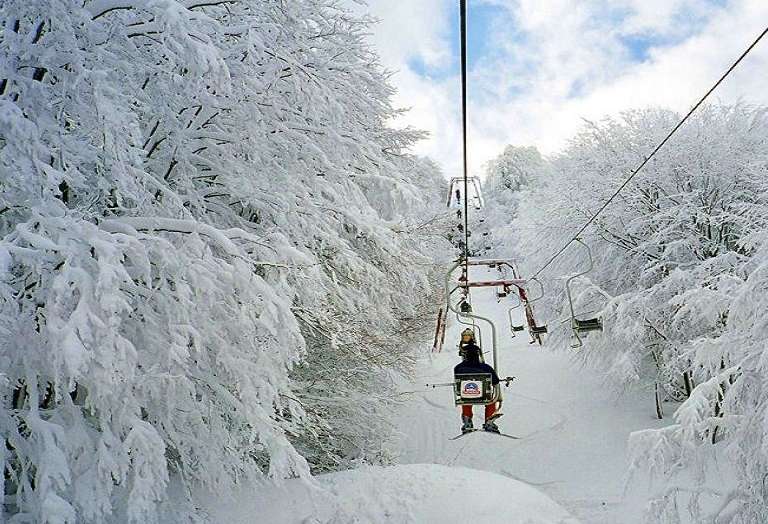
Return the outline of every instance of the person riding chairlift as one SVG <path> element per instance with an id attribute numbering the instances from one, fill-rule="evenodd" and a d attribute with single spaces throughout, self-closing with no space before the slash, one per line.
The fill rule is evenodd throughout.
<path id="1" fill-rule="evenodd" d="M 480 360 L 481 350 L 474 342 L 473 336 L 470 341 L 460 347 L 460 353 L 463 353 L 463 361 L 454 367 L 454 375 L 463 374 L 486 373 L 492 374 L 492 383 L 495 387 L 500 381 L 494 368 Z M 500 433 L 499 429 L 493 420 L 496 410 L 496 401 L 485 405 L 485 421 L 483 425 L 483 430 L 491 432 Z M 461 432 L 465 433 L 473 429 L 473 406 L 468 404 L 462 405 L 462 425 Z M 466 332 L 472 330 L 466 329 L 462 335 L 462 341 Z"/>
<path id="2" fill-rule="evenodd" d="M 461 334 L 461 338 L 459 344 L 459 356 L 464 360 L 465 356 L 464 347 L 470 344 L 476 345 L 475 336 L 474 331 L 470 328 L 466 328 Z M 465 312 L 463 307 L 465 304 L 469 306 L 469 312 L 471 312 L 471 306 L 466 302 L 462 302 L 461 306 L 462 308 L 462 312 Z"/>

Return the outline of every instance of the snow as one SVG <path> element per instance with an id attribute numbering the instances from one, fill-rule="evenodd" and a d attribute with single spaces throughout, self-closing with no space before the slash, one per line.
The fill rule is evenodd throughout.
<path id="1" fill-rule="evenodd" d="M 317 477 L 316 487 L 296 479 L 281 486 L 245 490 L 235 495 L 235 503 L 216 501 L 211 512 L 212 522 L 252 523 L 257 522 L 303 523 L 328 522 L 403 523 L 407 522 L 556 523 L 630 524 L 642 522 L 650 485 L 644 477 L 628 481 L 628 440 L 631 432 L 667 426 L 671 421 L 655 419 L 653 391 L 640 389 L 621 396 L 606 386 L 600 377 L 583 369 L 571 353 L 546 346 L 530 345 L 525 331 L 512 338 L 506 328 L 507 302 L 497 303 L 492 289 L 472 291 L 474 312 L 496 320 L 499 333 L 499 375 L 517 377 L 504 392 L 503 417 L 497 421 L 502 432 L 520 437 L 517 441 L 477 431 L 453 441 L 449 439 L 460 432 L 460 418 L 449 387 L 426 387 L 427 383 L 448 383 L 458 359 L 454 346 L 464 326 L 451 316 L 442 353 L 423 353 L 414 382 L 400 384 L 401 394 L 410 399 L 392 417 L 401 431 L 387 446 L 401 464 L 393 467 L 367 467 Z M 484 328 L 486 359 L 490 361 L 490 331 Z M 475 407 L 475 424 L 482 422 L 482 408 Z"/>
<path id="2" fill-rule="evenodd" d="M 332 523 L 437 523 L 470 522 L 489 524 L 574 524 L 578 522 L 563 509 L 537 490 L 521 482 L 494 473 L 461 467 L 452 467 L 434 464 L 411 464 L 388 467 L 369 467 L 318 476 L 316 487 L 296 480 L 279 487 L 273 487 L 253 492 L 246 490 L 238 494 L 235 504 L 222 503 L 210 512 L 213 522 L 239 524 L 266 522 L 286 524 Z M 494 437 L 480 434 L 481 439 Z"/>
<path id="3" fill-rule="evenodd" d="M 0 455 L 6 475 L 0 521 L 83 523 L 146 523 L 195 520 L 196 501 L 182 495 L 169 507 L 167 486 L 175 478 L 182 494 L 201 488 L 221 493 L 266 478 L 284 478 L 379 461 L 391 394 L 378 396 L 391 374 L 412 364 L 411 347 L 392 348 L 400 331 L 416 331 L 436 289 L 432 271 L 448 248 L 437 215 L 446 184 L 434 163 L 407 152 L 422 132 L 387 127 L 399 110 L 392 103 L 393 90 L 364 36 L 370 22 L 354 17 L 335 1 L 183 2 L 176 0 L 3 1 L 0 43 L 0 238 L 0 430 L 7 442 Z"/>
<path id="4" fill-rule="evenodd" d="M 682 116 L 663 109 L 640 109 L 586 124 L 562 153 L 543 159 L 534 151 L 511 147 L 488 167 L 487 188 L 489 238 L 482 237 L 495 254 L 513 254 L 522 274 L 538 273 L 548 293 L 536 306 L 567 322 L 552 322 L 552 339 L 567 337 L 569 300 L 564 296 L 562 278 L 588 267 L 588 251 L 571 243 L 575 232 L 591 248 L 594 270 L 573 281 L 573 307 L 578 315 L 598 316 L 606 328 L 581 351 L 579 361 L 614 387 L 658 384 L 659 398 L 682 402 L 671 426 L 644 432 L 629 445 L 633 471 L 650 470 L 663 484 L 648 502 L 648 522 L 768 522 L 765 486 L 768 458 L 765 434 L 768 397 L 765 378 L 766 330 L 766 223 L 768 118 L 764 107 L 703 105 L 628 185 L 627 177 Z M 585 230 L 578 230 L 591 215 L 595 220 Z M 621 186 L 620 196 L 610 197 Z"/>
<path id="5" fill-rule="evenodd" d="M 497 423 L 502 431 L 522 438 L 513 440 L 476 433 L 451 442 L 449 438 L 459 433 L 461 415 L 453 405 L 451 388 L 424 388 L 425 384 L 451 381 L 453 367 L 458 361 L 455 345 L 464 326 L 451 314 L 443 351 L 422 360 L 417 378 L 413 384 L 402 386 L 412 400 L 394 419 L 403 432 L 391 445 L 402 463 L 430 462 L 485 470 L 517 480 L 539 489 L 585 522 L 592 524 L 637 523 L 642 521 L 647 485 L 642 479 L 630 482 L 626 491 L 628 460 L 628 438 L 632 431 L 666 426 L 668 422 L 654 418 L 653 390 L 638 390 L 622 396 L 608 388 L 599 376 L 584 369 L 575 360 L 576 353 L 528 344 L 529 338 L 525 331 L 511 339 L 506 320 L 507 301 L 497 304 L 493 289 L 472 291 L 474 312 L 495 320 L 499 336 L 499 376 L 513 375 L 517 378 L 505 389 L 502 410 L 505 414 Z M 490 361 L 490 329 L 481 327 L 485 340 L 486 360 Z M 482 420 L 482 408 L 475 407 L 475 425 Z"/>

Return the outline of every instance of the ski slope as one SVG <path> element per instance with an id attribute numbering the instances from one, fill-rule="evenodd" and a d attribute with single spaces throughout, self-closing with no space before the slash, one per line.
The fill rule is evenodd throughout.
<path id="1" fill-rule="evenodd" d="M 655 416 L 651 391 L 635 391 L 620 397 L 608 390 L 598 377 L 580 368 L 573 360 L 573 353 L 529 344 L 528 332 L 521 332 L 512 339 L 508 326 L 506 302 L 497 303 L 493 289 L 476 289 L 472 291 L 473 311 L 496 321 L 499 345 L 499 376 L 513 375 L 517 378 L 504 391 L 503 416 L 497 421 L 501 431 L 521 437 L 515 441 L 478 431 L 454 441 L 448 439 L 460 433 L 460 410 L 454 406 L 451 388 L 424 388 L 425 383 L 442 383 L 451 381 L 453 367 L 458 361 L 456 346 L 463 326 L 451 316 L 442 353 L 428 355 L 422 360 L 415 383 L 403 385 L 403 392 L 412 400 L 393 419 L 402 432 L 390 446 L 402 463 L 431 463 L 473 468 L 493 472 L 525 483 L 542 491 L 586 524 L 640 523 L 648 482 L 632 482 L 625 493 L 628 434 L 635 430 L 664 425 Z M 490 329 L 481 324 L 486 362 L 493 363 L 490 348 Z M 474 421 L 476 428 L 483 420 L 482 407 L 475 407 Z M 472 278 L 482 278 L 484 270 L 476 270 Z M 484 275 L 497 277 L 493 271 Z"/>
<path id="2" fill-rule="evenodd" d="M 483 471 L 431 464 L 384 467 L 364 467 L 348 471 L 317 476 L 313 485 L 292 479 L 281 486 L 266 486 L 260 490 L 246 489 L 234 496 L 236 502 L 221 500 L 213 504 L 209 516 L 212 522 L 232 524 L 270 523 L 275 524 L 444 524 L 464 522 L 483 524 L 578 524 L 566 511 L 536 489 L 504 476 Z"/>
<path id="3" fill-rule="evenodd" d="M 425 345 L 414 382 L 400 384 L 402 396 L 409 399 L 391 419 L 401 432 L 386 446 L 398 458 L 399 466 L 368 467 L 318 476 L 311 483 L 296 479 L 277 485 L 248 487 L 228 498 L 212 497 L 205 506 L 211 521 L 238 524 L 268 523 L 295 524 L 383 524 L 475 522 L 479 524 L 640 524 L 648 487 L 647 482 L 626 483 L 627 439 L 632 431 L 664 425 L 655 418 L 651 391 L 635 391 L 620 397 L 608 390 L 597 376 L 582 369 L 572 360 L 573 353 L 530 344 L 526 331 L 511 338 L 507 323 L 507 303 L 497 303 L 493 289 L 472 291 L 474 312 L 496 320 L 499 345 L 499 375 L 517 377 L 504 392 L 503 417 L 498 420 L 500 431 L 520 437 L 516 441 L 480 431 L 450 441 L 460 433 L 460 416 L 449 387 L 429 388 L 424 384 L 449 382 L 458 359 L 456 344 L 463 326 L 451 316 L 443 352 L 434 354 Z M 482 328 L 487 361 L 491 363 L 490 328 Z M 475 407 L 475 427 L 483 423 L 482 407 Z M 474 278 L 496 275 L 475 269 Z"/>

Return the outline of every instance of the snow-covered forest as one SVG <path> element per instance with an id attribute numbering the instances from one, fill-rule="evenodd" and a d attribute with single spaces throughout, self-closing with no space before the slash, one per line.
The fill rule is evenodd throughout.
<path id="1" fill-rule="evenodd" d="M 768 523 L 768 109 L 743 103 L 703 105 L 573 243 L 572 236 L 624 183 L 682 117 L 670 109 L 640 107 L 585 124 L 560 152 L 543 154 L 532 145 L 508 145 L 465 193 L 439 159 L 413 152 L 434 130 L 406 126 L 393 80 L 370 36 L 376 21 L 355 0 L 0 0 L 0 423 L 4 489 L 0 522 L 57 524 L 446 522 L 576 524 L 640 523 Z M 466 427 L 453 392 L 460 333 L 468 327 L 483 335 L 468 313 L 473 307 L 497 326 L 499 345 L 481 347 L 506 382 L 502 428 Z M 501 285 L 503 263 L 465 269 L 457 283 L 444 273 L 461 255 L 509 259 L 517 284 Z M 576 317 L 602 327 L 574 338 L 571 304 Z M 464 313 L 451 314 L 444 304 L 462 285 Z M 548 328 L 540 346 L 530 329 L 534 302 L 537 324 Z M 469 279 L 492 283 L 470 293 Z M 636 483 L 648 482 L 648 493 L 632 492 Z"/>
<path id="2" fill-rule="evenodd" d="M 435 164 L 407 153 L 420 132 L 385 125 L 396 112 L 385 73 L 363 37 L 366 25 L 330 0 L 206 2 L 192 0 L 124 1 L 10 0 L 0 5 L 0 378 L 6 513 L 12 522 L 165 522 L 195 513 L 194 489 L 227 492 L 235 483 L 296 476 L 388 460 L 379 446 L 390 430 L 382 413 L 394 399 L 390 374 L 406 370 L 415 357 L 403 341 L 432 329 L 423 318 L 435 296 L 435 263 L 444 251 L 432 206 L 442 200 L 445 185 Z M 182 495 L 169 504 L 169 485 Z"/>
<path id="3" fill-rule="evenodd" d="M 695 520 L 750 523 L 768 522 L 765 482 L 768 465 L 768 390 L 766 380 L 768 249 L 768 120 L 764 107 L 716 106 L 704 107 L 643 170 L 582 236 L 594 260 L 594 269 L 573 282 L 576 318 L 602 318 L 604 331 L 589 334 L 578 354 L 586 370 L 603 375 L 607 384 L 620 391 L 636 383 L 658 395 L 661 411 L 668 402 L 673 422 L 664 428 L 637 432 L 631 436 L 632 470 L 650 469 L 667 481 L 648 510 L 651 522 L 676 522 L 677 508 L 689 505 Z M 488 166 L 488 182 L 494 246 L 521 261 L 525 274 L 534 274 L 582 225 L 677 122 L 681 116 L 659 108 L 628 112 L 599 122 L 587 123 L 562 153 L 544 159 L 534 148 L 510 146 Z M 588 269 L 588 252 L 576 242 L 541 275 L 546 293 L 541 314 L 549 319 L 551 336 L 565 347 L 572 336 L 564 278 Z M 715 494 L 720 507 L 706 515 L 698 504 Z M 648 412 L 656 410 L 649 395 Z"/>

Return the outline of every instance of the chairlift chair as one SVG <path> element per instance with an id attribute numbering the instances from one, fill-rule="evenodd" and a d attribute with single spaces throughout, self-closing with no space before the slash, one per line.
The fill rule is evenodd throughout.
<path id="1" fill-rule="evenodd" d="M 489 404 L 495 402 L 499 399 L 500 388 L 496 385 L 492 385 L 492 375 L 489 373 L 467 373 L 465 374 L 454 374 L 454 383 L 455 405 L 464 405 Z"/>
<path id="2" fill-rule="evenodd" d="M 505 298 L 510 294 L 510 287 L 507 285 L 503 285 L 496 288 L 496 296 L 498 300 Z"/>
<path id="3" fill-rule="evenodd" d="M 525 328 L 524 324 L 515 324 L 512 312 L 516 309 L 522 306 L 522 301 L 517 293 L 512 295 L 517 299 L 517 304 L 508 309 L 508 315 L 511 333 L 514 338 L 516 336 L 516 332 L 523 331 Z"/>
<path id="4" fill-rule="evenodd" d="M 472 203 L 473 207 L 478 210 L 484 207 L 484 200 L 482 196 L 482 191 L 479 177 L 467 177 L 467 187 L 471 189 L 472 195 L 468 197 L 467 195 L 462 195 L 464 181 L 464 177 L 453 177 L 450 182 L 447 203 L 447 207 L 451 207 L 452 202 L 456 202 L 457 205 L 461 204 L 461 198 L 467 198 L 467 203 Z"/>
<path id="5" fill-rule="evenodd" d="M 471 313 L 472 311 L 472 307 L 470 303 L 466 300 L 462 300 L 460 304 L 459 303 L 459 308 L 462 313 Z"/>
<path id="6" fill-rule="evenodd" d="M 583 344 L 580 334 L 585 334 L 592 331 L 603 331 L 603 326 L 602 321 L 599 317 L 592 318 L 580 319 L 576 318 L 570 285 L 571 281 L 590 272 L 593 268 L 593 262 L 590 247 L 578 238 L 573 239 L 583 246 L 587 251 L 589 265 L 587 269 L 571 276 L 566 280 L 566 289 L 571 315 L 571 327 L 576 340 L 571 346 L 575 348 L 581 347 Z"/>
<path id="7" fill-rule="evenodd" d="M 493 321 L 474 312 L 461 312 L 450 296 L 455 292 L 460 290 L 467 296 L 471 287 L 497 287 L 504 284 L 515 285 L 521 285 L 522 281 L 517 280 L 475 281 L 469 281 L 465 268 L 470 265 L 486 265 L 491 261 L 481 260 L 474 261 L 460 259 L 455 262 L 445 275 L 445 288 L 448 308 L 455 313 L 459 321 L 465 325 L 469 319 L 474 325 L 476 321 L 487 322 L 490 329 L 490 351 L 492 359 L 492 365 L 498 374 L 500 373 L 498 356 L 498 348 L 495 325 Z M 502 400 L 501 390 L 498 384 L 493 387 L 490 375 L 480 374 L 475 376 L 465 377 L 457 376 L 454 382 L 455 400 L 458 405 L 465 404 L 486 404 L 495 402 L 500 404 Z M 464 264 L 463 272 L 455 285 L 451 282 L 454 271 Z M 470 391 L 466 388 L 467 384 L 461 381 L 474 381 L 474 385 L 470 389 L 475 391 Z M 479 326 L 473 325 L 476 334 L 480 335 Z M 477 338 L 478 346 L 485 347 Z"/>

